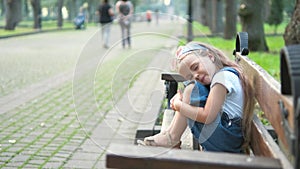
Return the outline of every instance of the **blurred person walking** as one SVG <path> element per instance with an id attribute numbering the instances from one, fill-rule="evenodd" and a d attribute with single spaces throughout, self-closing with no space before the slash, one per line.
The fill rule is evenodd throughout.
<path id="1" fill-rule="evenodd" d="M 146 17 L 148 24 L 150 24 L 152 19 L 152 14 L 151 10 L 147 10 L 146 13 Z"/>
<path id="2" fill-rule="evenodd" d="M 126 41 L 128 46 L 130 49 L 131 47 L 131 33 L 130 31 L 131 27 L 131 23 L 132 15 L 134 10 L 133 7 L 133 3 L 132 5 L 131 1 L 125 0 L 119 0 L 116 4 L 116 11 L 118 12 L 119 18 L 119 23 L 121 28 L 122 44 L 123 48 L 127 47 L 126 46 Z"/>
<path id="3" fill-rule="evenodd" d="M 109 48 L 109 41 L 111 25 L 112 23 L 114 14 L 112 6 L 109 4 L 109 0 L 103 0 L 102 4 L 99 5 L 97 12 L 99 16 L 99 21 L 101 25 L 102 35 L 102 39 L 104 49 L 105 48 Z"/>

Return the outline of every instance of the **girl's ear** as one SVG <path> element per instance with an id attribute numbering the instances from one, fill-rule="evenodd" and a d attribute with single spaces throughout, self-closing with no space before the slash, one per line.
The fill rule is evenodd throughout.
<path id="1" fill-rule="evenodd" d="M 208 56 L 213 63 L 215 62 L 215 56 L 210 53 L 209 52 Z"/>

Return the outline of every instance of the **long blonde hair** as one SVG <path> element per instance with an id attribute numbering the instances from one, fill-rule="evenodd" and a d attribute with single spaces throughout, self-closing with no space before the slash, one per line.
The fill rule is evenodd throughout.
<path id="1" fill-rule="evenodd" d="M 214 56 L 215 58 L 214 64 L 220 69 L 224 67 L 231 67 L 237 70 L 239 74 L 239 78 L 240 78 L 244 94 L 243 96 L 244 100 L 243 107 L 242 124 L 242 128 L 244 140 L 242 147 L 247 154 L 249 154 L 249 147 L 251 136 L 251 132 L 253 116 L 254 105 L 255 103 L 254 96 L 253 87 L 250 82 L 248 84 L 248 79 L 241 66 L 236 63 L 236 62 L 231 60 L 222 52 L 218 49 L 210 45 L 204 43 L 196 42 L 191 42 L 187 44 L 187 45 L 191 43 L 196 43 L 208 49 L 209 50 L 199 50 L 194 52 L 199 52 L 200 57 L 201 56 L 207 56 L 210 54 Z"/>

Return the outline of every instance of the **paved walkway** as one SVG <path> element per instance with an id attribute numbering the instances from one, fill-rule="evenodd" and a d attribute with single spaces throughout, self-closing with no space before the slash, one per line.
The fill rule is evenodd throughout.
<path id="1" fill-rule="evenodd" d="M 55 32 L 1 40 L 0 68 L 0 168 L 105 168 L 105 152 L 110 143 L 133 144 L 135 132 L 139 123 L 146 123 L 140 121 L 144 113 L 157 111 L 164 94 L 164 88 L 163 83 L 160 79 L 160 73 L 169 69 L 174 48 L 178 43 L 176 36 L 182 34 L 183 23 L 166 21 L 157 26 L 144 23 L 135 23 L 132 30 L 133 38 L 132 49 L 122 49 L 119 38 L 120 31 L 118 25 L 112 25 L 112 32 L 111 48 L 107 50 L 102 48 L 99 31 L 95 26 L 82 31 Z"/>

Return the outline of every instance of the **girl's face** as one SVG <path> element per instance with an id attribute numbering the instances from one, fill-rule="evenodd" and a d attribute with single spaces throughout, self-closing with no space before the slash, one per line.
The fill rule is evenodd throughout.
<path id="1" fill-rule="evenodd" d="M 214 57 L 210 55 L 204 57 L 202 56 L 195 56 L 197 55 L 190 53 L 192 54 L 188 54 L 179 64 L 179 72 L 185 79 L 190 80 L 196 80 L 201 83 L 205 85 L 207 85 L 211 83 L 211 80 L 216 71 L 216 67 L 214 63 Z"/>

